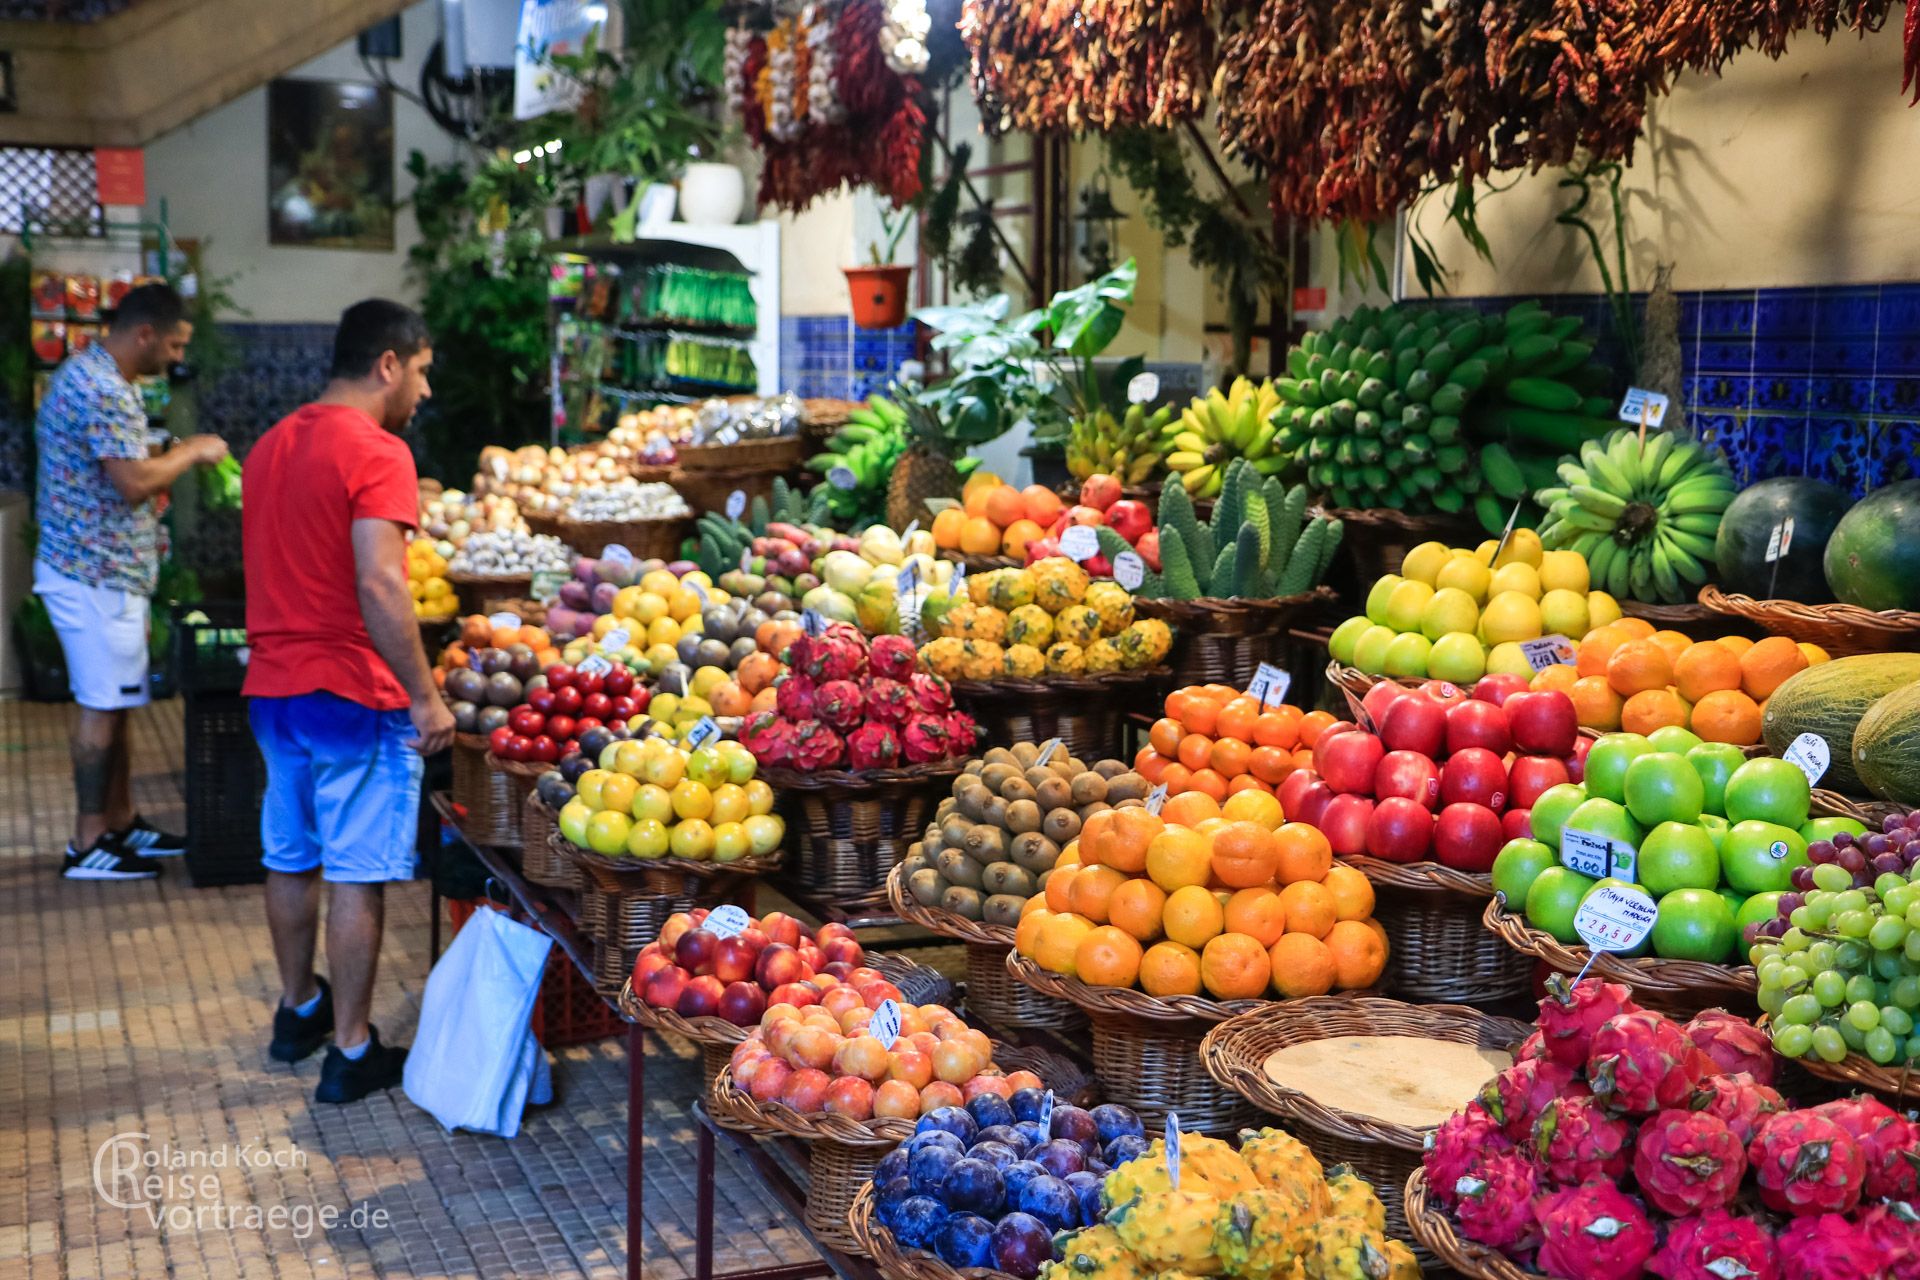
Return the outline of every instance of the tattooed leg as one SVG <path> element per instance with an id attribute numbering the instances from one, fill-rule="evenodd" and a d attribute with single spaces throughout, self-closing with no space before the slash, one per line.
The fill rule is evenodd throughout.
<path id="1" fill-rule="evenodd" d="M 107 800 L 105 812 L 109 830 L 123 831 L 132 824 L 135 811 L 131 794 L 130 740 L 131 717 L 124 712 L 116 712 L 115 718 Z"/>
<path id="2" fill-rule="evenodd" d="M 71 758 L 75 790 L 76 812 L 73 847 L 84 851 L 109 829 L 108 811 L 113 789 L 116 725 L 126 714 L 122 711 L 103 711 L 81 708 L 71 745 Z"/>

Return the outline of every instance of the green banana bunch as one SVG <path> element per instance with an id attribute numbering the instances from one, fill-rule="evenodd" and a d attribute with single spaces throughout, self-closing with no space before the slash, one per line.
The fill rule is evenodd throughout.
<path id="1" fill-rule="evenodd" d="M 1280 427 L 1273 417 L 1282 406 L 1280 393 L 1270 378 L 1256 384 L 1240 376 L 1224 395 L 1217 387 L 1194 399 L 1177 419 L 1170 420 L 1160 429 L 1160 442 L 1167 468 L 1180 476 L 1183 489 L 1198 500 L 1218 497 L 1224 485 L 1226 464 L 1234 458 L 1244 458 L 1262 478 L 1283 470 L 1288 460 L 1274 450 Z"/>
<path id="2" fill-rule="evenodd" d="M 1160 435 L 1172 418 L 1172 406 L 1162 406 L 1149 414 L 1140 403 L 1131 403 L 1119 420 L 1105 406 L 1072 422 L 1066 445 L 1066 463 L 1074 479 L 1083 481 L 1095 474 L 1112 474 L 1128 485 L 1140 485 L 1161 466 Z"/>
<path id="3" fill-rule="evenodd" d="M 1544 548 L 1580 550 L 1587 557 L 1594 586 L 1620 598 L 1656 603 L 1689 601 L 1715 571 L 1715 532 L 1738 487 L 1731 470 L 1717 453 L 1697 441 L 1657 430 L 1644 435 L 1630 426 L 1581 445 L 1578 462 L 1563 462 L 1557 469 L 1558 484 L 1539 489 L 1534 499 L 1547 509 L 1547 519 L 1538 530 Z"/>
<path id="4" fill-rule="evenodd" d="M 803 465 L 823 477 L 809 495 L 816 505 L 823 505 L 837 526 L 857 528 L 884 521 L 888 482 L 910 442 L 905 408 L 875 393 L 827 440 L 824 452 L 809 457 Z"/>

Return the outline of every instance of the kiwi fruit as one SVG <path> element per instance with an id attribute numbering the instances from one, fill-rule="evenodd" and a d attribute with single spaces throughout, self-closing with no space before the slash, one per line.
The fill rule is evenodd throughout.
<path id="1" fill-rule="evenodd" d="M 961 846 L 965 856 L 981 866 L 1006 857 L 1009 847 L 1009 838 L 1006 832 L 997 826 L 980 825 L 973 828 Z"/>
<path id="2" fill-rule="evenodd" d="M 1009 750 L 1003 747 L 992 747 L 982 754 L 981 760 L 987 765 L 996 764 L 1007 764 L 1011 765 L 1017 763 Z"/>
<path id="3" fill-rule="evenodd" d="M 958 786 L 956 784 L 955 795 L 943 798 L 936 807 L 934 818 L 936 822 L 942 820 L 957 807 Z"/>
<path id="4" fill-rule="evenodd" d="M 1083 772 L 1072 779 L 1070 786 L 1070 803 L 1077 807 L 1108 799 L 1108 780 L 1096 772 Z"/>
<path id="5" fill-rule="evenodd" d="M 967 835 L 976 825 L 957 814 L 951 816 L 943 823 L 941 831 L 941 848 L 955 848 L 963 846 Z"/>
<path id="6" fill-rule="evenodd" d="M 1061 846 L 1076 838 L 1080 833 L 1083 824 L 1081 816 L 1074 809 L 1062 807 L 1049 811 L 1041 822 L 1040 830 L 1049 839 Z"/>
<path id="7" fill-rule="evenodd" d="M 1009 846 L 1008 853 L 1010 860 L 1029 871 L 1037 873 L 1050 870 L 1059 856 L 1059 846 L 1039 832 L 1029 832 L 1014 837 Z"/>
<path id="8" fill-rule="evenodd" d="M 955 815 L 974 822 L 982 820 L 985 803 L 992 798 L 992 793 L 985 786 L 976 784 L 967 788 L 961 792 L 954 812 L 942 821 L 951 821 Z"/>
<path id="9" fill-rule="evenodd" d="M 963 776 L 979 776 L 986 764 L 980 759 L 974 759 L 967 762 L 962 771 Z"/>
<path id="10" fill-rule="evenodd" d="M 914 899 L 922 905 L 931 906 L 939 902 L 947 886 L 937 870 L 922 867 L 907 878 L 907 889 Z"/>
<path id="11" fill-rule="evenodd" d="M 1023 899 L 1031 896 L 1034 890 L 1035 874 L 1013 862 L 998 862 L 988 866 L 982 876 L 982 888 L 986 893 L 1017 895 Z"/>
<path id="12" fill-rule="evenodd" d="M 1078 808 L 1077 813 L 1083 824 L 1095 814 L 1115 807 L 1104 801 L 1098 801 Z"/>
<path id="13" fill-rule="evenodd" d="M 1020 769 L 1010 764 L 996 763 L 983 770 L 979 778 L 985 790 L 997 795 L 1008 779 L 1021 776 Z"/>
<path id="14" fill-rule="evenodd" d="M 1130 771 L 1130 766 L 1118 760 L 1109 759 L 1098 762 L 1094 767 L 1093 771 L 1099 773 L 1103 778 L 1111 779 L 1119 775 Z"/>
<path id="15" fill-rule="evenodd" d="M 930 823 L 924 832 L 922 841 L 916 844 L 915 849 L 925 853 L 929 858 L 946 845 L 943 836 L 943 825 L 939 823 Z"/>
<path id="16" fill-rule="evenodd" d="M 975 888 L 958 885 L 946 887 L 941 896 L 939 904 L 942 908 L 972 920 L 981 920 L 984 907 L 984 896 Z"/>
<path id="17" fill-rule="evenodd" d="M 1037 793 L 1036 786 L 1020 776 L 1006 780 L 997 791 L 1000 797 L 1008 802 L 1033 801 Z"/>
<path id="18" fill-rule="evenodd" d="M 1023 768 L 1032 765 L 1038 754 L 1038 745 L 1028 742 L 1021 742 L 1013 745 L 1010 752 L 1016 762 Z"/>
<path id="19" fill-rule="evenodd" d="M 1036 880 L 1036 892 L 1044 892 L 1051 877 L 1054 872 L 1053 867 L 1039 873 Z"/>
<path id="20" fill-rule="evenodd" d="M 1152 788 L 1139 773 L 1129 771 L 1110 778 L 1107 783 L 1107 798 L 1109 802 L 1117 804 L 1120 800 L 1133 799 L 1144 799 Z"/>
<path id="21" fill-rule="evenodd" d="M 944 850 L 937 858 L 936 863 L 939 872 L 946 882 L 972 887 L 979 887 L 982 882 L 982 864 L 974 860 L 961 850 Z"/>
<path id="22" fill-rule="evenodd" d="M 983 825 L 1004 828 L 1006 824 L 1006 812 L 1008 805 L 1006 801 L 994 795 L 982 804 L 982 811 L 979 825 Z"/>
<path id="23" fill-rule="evenodd" d="M 1025 905 L 1025 898 L 1007 894 L 995 894 L 987 898 L 983 904 L 982 917 L 986 922 L 1009 927 L 1017 927 Z"/>
<path id="24" fill-rule="evenodd" d="M 1071 784 L 1060 778 L 1051 778 L 1037 787 L 1033 798 L 1043 810 L 1051 810 L 1075 803 L 1072 794 Z"/>
<path id="25" fill-rule="evenodd" d="M 915 872 L 925 869 L 935 869 L 935 856 L 917 852 L 910 855 L 902 860 L 902 874 L 904 879 L 910 879 Z"/>
<path id="26" fill-rule="evenodd" d="M 1008 805 L 1006 826 L 1009 831 L 1018 834 L 1040 830 L 1043 815 L 1040 807 L 1034 800 L 1024 799 L 1012 802 Z"/>

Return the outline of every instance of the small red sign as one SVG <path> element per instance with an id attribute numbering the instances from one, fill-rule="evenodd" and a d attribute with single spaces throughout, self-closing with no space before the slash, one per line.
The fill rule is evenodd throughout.
<path id="1" fill-rule="evenodd" d="M 1325 287 L 1316 286 L 1308 287 L 1295 287 L 1293 298 L 1293 307 L 1296 312 L 1319 312 L 1325 309 L 1327 302 L 1327 291 Z"/>
<path id="2" fill-rule="evenodd" d="M 136 148 L 97 148 L 95 152 L 97 198 L 102 205 L 143 206 L 146 199 L 144 151 Z"/>

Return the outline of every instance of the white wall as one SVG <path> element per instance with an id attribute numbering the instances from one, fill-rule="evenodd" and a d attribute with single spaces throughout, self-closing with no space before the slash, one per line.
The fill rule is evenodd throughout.
<path id="1" fill-rule="evenodd" d="M 389 253 L 269 245 L 266 94 L 264 85 L 156 141 L 147 148 L 148 216 L 157 216 L 160 200 L 167 201 L 170 226 L 175 237 L 198 239 L 208 246 L 207 266 L 214 276 L 238 275 L 230 289 L 248 321 L 260 322 L 331 322 L 350 303 L 374 295 L 406 299 L 415 294 L 405 276 L 406 250 L 419 238 L 411 210 L 403 207 L 395 214 L 395 248 Z M 462 148 L 412 102 L 395 94 L 395 196 L 404 202 L 412 190 L 403 165 L 416 147 L 438 162 L 454 157 Z M 423 0 L 402 14 L 402 59 L 374 64 L 409 92 L 416 92 L 420 63 L 439 33 L 435 0 Z M 351 40 L 287 74 L 289 78 L 369 81 Z"/>

